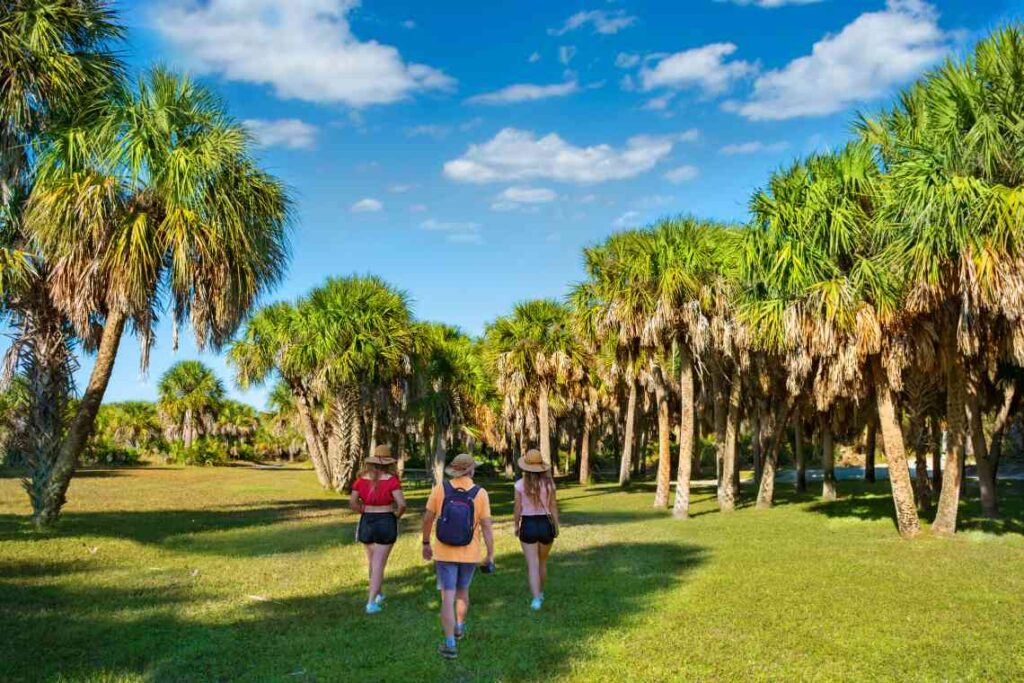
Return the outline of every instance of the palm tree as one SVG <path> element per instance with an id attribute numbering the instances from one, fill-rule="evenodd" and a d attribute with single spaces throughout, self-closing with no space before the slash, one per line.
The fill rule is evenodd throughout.
<path id="1" fill-rule="evenodd" d="M 903 325 L 927 331 L 939 340 L 939 356 L 946 383 L 947 458 L 933 532 L 945 536 L 956 531 L 965 438 L 969 431 L 977 461 L 983 508 L 989 516 L 997 513 L 994 472 L 981 426 L 981 379 L 1002 358 L 1013 359 L 1012 342 L 1021 337 L 1024 318 L 1019 293 L 1024 287 L 1024 231 L 1019 198 L 1024 179 L 1024 132 L 1019 124 L 1019 107 L 1024 85 L 1024 30 L 1016 26 L 1001 30 L 978 44 L 971 56 L 961 62 L 949 61 L 909 91 L 892 111 L 859 124 L 862 137 L 878 145 L 887 167 L 888 192 L 884 215 L 899 232 L 909 289 Z M 974 424 L 968 430 L 967 413 Z"/>
<path id="2" fill-rule="evenodd" d="M 99 116 L 74 118 L 48 134 L 25 217 L 25 230 L 49 267 L 48 289 L 57 308 L 66 317 L 87 349 L 96 351 L 96 358 L 79 406 L 33 500 L 37 524 L 47 525 L 56 520 L 79 455 L 88 438 L 110 377 L 125 328 L 129 323 L 141 342 L 143 367 L 147 366 L 157 312 L 169 307 L 176 326 L 188 319 L 200 349 L 222 347 L 260 296 L 280 279 L 287 261 L 287 230 L 291 202 L 279 181 L 259 169 L 251 157 L 249 136 L 241 125 L 232 120 L 210 90 L 159 68 L 141 79 L 133 90 L 125 86 L 103 100 Z"/>
<path id="3" fill-rule="evenodd" d="M 330 279 L 299 302 L 296 313 L 301 332 L 296 353 L 303 366 L 312 369 L 310 384 L 328 408 L 331 427 L 326 453 L 331 469 L 333 487 L 338 491 L 347 489 L 363 450 L 363 415 L 367 405 L 366 396 L 378 388 L 392 383 L 399 375 L 409 375 L 415 346 L 415 336 L 406 293 L 393 289 L 377 277 L 352 277 Z"/>
<path id="4" fill-rule="evenodd" d="M 159 399 L 157 405 L 160 416 L 167 426 L 168 439 L 182 442 L 185 448 L 190 448 L 195 441 L 211 433 L 225 397 L 225 390 L 222 382 L 209 368 L 199 361 L 187 360 L 177 363 L 167 370 L 160 379 L 157 388 Z"/>
<path id="5" fill-rule="evenodd" d="M 279 396 L 283 390 L 288 392 L 307 451 L 321 486 L 325 488 L 333 488 L 334 478 L 327 452 L 329 430 L 324 421 L 324 402 L 312 383 L 316 372 L 315 361 L 302 344 L 309 332 L 295 305 L 283 301 L 262 307 L 245 324 L 242 334 L 229 347 L 227 360 L 235 369 L 235 379 L 242 388 L 264 385 L 275 373 L 280 379 L 280 384 L 275 385 L 273 396 Z"/>
<path id="6" fill-rule="evenodd" d="M 920 531 L 900 424 L 895 412 L 893 393 L 893 354 L 884 332 L 900 308 L 900 285 L 892 255 L 874 217 L 880 174 L 869 147 L 853 143 L 836 154 L 819 154 L 773 177 L 767 190 L 754 195 L 751 208 L 756 222 L 748 236 L 744 264 L 747 292 L 739 313 L 756 332 L 754 340 L 761 350 L 781 356 L 788 372 L 789 403 L 808 385 L 819 415 L 826 473 L 823 496 L 834 499 L 834 481 L 828 481 L 832 463 L 833 423 L 836 403 L 874 395 L 877 404 L 900 533 L 909 537 Z M 776 442 L 762 479 L 759 505 L 771 506 L 777 447 Z"/>
<path id="7" fill-rule="evenodd" d="M 535 407 L 539 429 L 540 451 L 545 462 L 552 463 L 550 420 L 552 392 L 578 378 L 584 353 L 571 325 L 569 307 L 553 300 L 544 299 L 521 302 L 515 306 L 511 315 L 500 317 L 487 326 L 485 333 L 489 362 L 496 379 L 497 388 L 508 400 L 525 399 Z"/>

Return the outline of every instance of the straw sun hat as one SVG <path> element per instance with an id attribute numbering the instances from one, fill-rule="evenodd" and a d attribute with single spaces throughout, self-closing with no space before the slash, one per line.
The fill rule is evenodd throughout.
<path id="1" fill-rule="evenodd" d="M 393 458 L 390 446 L 386 444 L 376 446 L 372 456 L 365 459 L 365 462 L 369 464 L 384 465 L 389 465 L 396 462 L 395 458 Z"/>
<path id="2" fill-rule="evenodd" d="M 463 453 L 454 457 L 445 469 L 446 474 L 451 477 L 455 478 L 463 476 L 478 464 L 470 454 Z"/>
<path id="3" fill-rule="evenodd" d="M 543 458 L 540 451 L 536 449 L 529 449 L 525 455 L 519 458 L 518 463 L 521 470 L 531 472 L 543 472 L 550 469 L 550 464 L 544 462 Z"/>

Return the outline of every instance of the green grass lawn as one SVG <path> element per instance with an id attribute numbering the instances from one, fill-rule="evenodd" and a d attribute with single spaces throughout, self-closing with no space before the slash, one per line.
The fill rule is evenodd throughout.
<path id="1" fill-rule="evenodd" d="M 497 517 L 497 575 L 476 577 L 468 636 L 456 662 L 442 661 L 435 652 L 440 634 L 431 568 L 419 558 L 418 514 L 427 490 L 416 490 L 386 577 L 387 608 L 380 616 L 364 616 L 366 560 L 353 537 L 355 520 L 337 496 L 321 492 L 311 472 L 298 470 L 140 468 L 83 472 L 74 480 L 60 531 L 46 536 L 29 530 L 26 500 L 16 477 L 0 478 L 0 678 L 6 681 L 392 681 L 967 680 L 1019 680 L 1024 674 L 1024 543 L 1019 484 L 1003 484 L 1005 521 L 987 524 L 976 520 L 972 502 L 963 507 L 969 529 L 952 540 L 900 541 L 893 528 L 887 488 L 841 481 L 843 499 L 827 506 L 782 490 L 780 504 L 770 512 L 744 508 L 727 517 L 717 513 L 710 489 L 696 490 L 696 518 L 682 524 L 650 509 L 652 494 L 645 485 L 624 493 L 611 486 L 563 487 L 564 528 L 553 555 L 547 603 L 541 613 L 530 612 L 524 565 L 511 528 L 510 484 L 490 484 Z"/>

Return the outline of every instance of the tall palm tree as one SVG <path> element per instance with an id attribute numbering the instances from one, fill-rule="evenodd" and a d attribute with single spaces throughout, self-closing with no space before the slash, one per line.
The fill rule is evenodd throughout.
<path id="1" fill-rule="evenodd" d="M 378 388 L 392 383 L 397 376 L 409 374 L 415 347 L 415 335 L 407 296 L 376 277 L 331 278 L 298 303 L 297 312 L 301 333 L 297 354 L 304 366 L 311 369 L 311 385 L 328 408 L 331 428 L 326 455 L 330 463 L 333 487 L 340 491 L 348 487 L 363 450 L 363 416 L 367 403 L 366 397 Z"/>
<path id="2" fill-rule="evenodd" d="M 507 397 L 524 397 L 535 406 L 539 428 L 540 451 L 545 462 L 552 463 L 550 420 L 552 392 L 577 379 L 580 373 L 584 351 L 572 328 L 569 308 L 564 304 L 551 300 L 544 299 L 523 302 L 516 305 L 511 315 L 500 317 L 488 326 L 485 333 L 489 362 L 494 373 L 498 390 Z"/>
<path id="3" fill-rule="evenodd" d="M 208 89 L 159 68 L 140 79 L 134 88 L 122 87 L 101 101 L 99 116 L 78 117 L 49 132 L 25 216 L 25 229 L 49 268 L 48 288 L 54 302 L 88 349 L 96 351 L 96 358 L 80 403 L 34 499 L 36 523 L 47 526 L 57 518 L 79 455 L 86 443 L 108 383 L 125 328 L 129 323 L 141 342 L 143 367 L 147 365 L 158 312 L 169 307 L 176 327 L 187 319 L 200 348 L 220 349 L 261 295 L 279 280 L 287 263 L 287 231 L 291 203 L 281 183 L 258 168 L 251 156 L 251 138 Z"/>
<path id="4" fill-rule="evenodd" d="M 788 370 L 787 387 L 791 402 L 808 385 L 821 421 L 826 474 L 830 471 L 833 409 L 840 402 L 874 395 L 886 450 L 899 529 L 904 536 L 917 535 L 919 528 L 900 422 L 894 409 L 893 384 L 899 387 L 899 367 L 885 333 L 900 308 L 900 283 L 892 249 L 886 249 L 886 238 L 874 218 L 880 173 L 869 146 L 853 143 L 836 154 L 819 154 L 773 177 L 767 190 L 755 194 L 751 208 L 756 222 L 748 236 L 744 264 L 747 297 L 739 309 L 761 349 L 781 356 Z M 763 474 L 759 504 L 771 505 L 776 449 Z M 826 475 L 825 497 L 835 496 Z"/>
<path id="5" fill-rule="evenodd" d="M 188 449 L 194 442 L 213 431 L 214 424 L 225 397 L 225 386 L 212 370 L 199 361 L 187 360 L 176 363 L 163 374 L 158 383 L 157 389 L 159 398 L 157 405 L 160 416 L 167 426 L 168 438 L 181 442 Z"/>
<path id="6" fill-rule="evenodd" d="M 242 388 L 264 385 L 274 374 L 280 378 L 280 384 L 275 385 L 274 396 L 283 390 L 288 392 L 307 451 L 320 485 L 325 488 L 333 488 L 334 478 L 327 452 L 329 426 L 324 423 L 324 402 L 313 383 L 316 371 L 315 360 L 302 344 L 309 331 L 295 304 L 279 302 L 263 307 L 247 321 L 239 338 L 232 342 L 226 358 L 235 369 L 235 379 Z"/>
<path id="7" fill-rule="evenodd" d="M 1024 137 L 1019 114 L 1024 82 L 1024 30 L 1013 25 L 978 43 L 972 55 L 961 61 L 949 61 L 910 90 L 890 112 L 859 123 L 861 136 L 878 146 L 886 164 L 889 191 L 883 210 L 900 235 L 909 286 L 904 325 L 930 329 L 939 342 L 939 354 L 946 379 L 948 450 L 933 532 L 945 536 L 956 531 L 965 435 L 970 432 L 977 461 L 983 508 L 989 516 L 997 513 L 994 473 L 981 427 L 981 381 L 1002 357 L 1019 362 L 1012 345 L 1024 334 L 1024 304 L 1018 293 L 1024 288 L 1024 232 L 1020 196 L 1024 181 Z M 967 413 L 976 424 L 968 431 Z"/>

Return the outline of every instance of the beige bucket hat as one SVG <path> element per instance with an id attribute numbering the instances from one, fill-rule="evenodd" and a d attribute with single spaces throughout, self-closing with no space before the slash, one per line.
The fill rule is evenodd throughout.
<path id="1" fill-rule="evenodd" d="M 529 449 L 526 454 L 518 459 L 518 464 L 521 470 L 531 472 L 543 472 L 550 469 L 550 464 L 544 461 L 541 452 L 537 449 Z"/>
<path id="2" fill-rule="evenodd" d="M 386 444 L 380 444 L 374 450 L 372 456 L 365 459 L 365 462 L 369 464 L 384 465 L 389 465 L 394 463 L 397 461 L 392 456 L 392 452 L 390 446 Z"/>
<path id="3" fill-rule="evenodd" d="M 478 464 L 471 455 L 463 453 L 454 457 L 445 469 L 446 474 L 452 478 L 456 478 L 465 475 Z"/>

